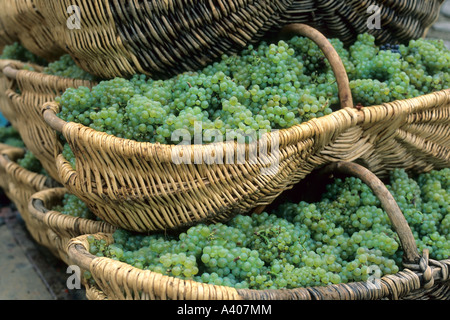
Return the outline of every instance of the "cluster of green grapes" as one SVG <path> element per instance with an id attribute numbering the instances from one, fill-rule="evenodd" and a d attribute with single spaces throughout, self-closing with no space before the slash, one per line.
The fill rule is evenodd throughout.
<path id="1" fill-rule="evenodd" d="M 90 235 L 88 239 L 90 254 L 106 257 L 126 263 L 134 267 L 184 279 L 191 279 L 199 282 L 238 288 L 273 289 L 318 286 L 370 280 L 384 275 L 397 273 L 402 266 L 403 253 L 400 241 L 379 201 L 370 188 L 358 178 L 336 178 L 333 183 L 329 184 L 320 201 L 314 202 L 302 201 L 298 203 L 284 202 L 269 213 L 236 216 L 226 223 L 199 224 L 177 235 L 157 234 L 138 234 L 120 229 L 113 234 L 114 242 L 109 244 Z M 422 174 L 412 180 L 403 169 L 396 169 L 391 173 L 389 189 L 403 211 L 414 234 L 419 250 L 429 249 L 431 258 L 442 259 L 450 257 L 450 178 L 450 168 Z M 88 271 L 85 276 L 91 278 Z"/>
<path id="2" fill-rule="evenodd" d="M 18 131 L 12 126 L 1 126 L 0 129 L 0 142 L 4 144 L 9 145 L 14 147 L 23 148 L 25 147 L 24 143 Z"/>
<path id="3" fill-rule="evenodd" d="M 13 44 L 5 46 L 0 56 L 0 59 L 11 60 L 15 60 L 23 62 L 26 62 L 43 66 L 48 64 L 46 60 L 32 53 L 27 49 L 19 42 L 15 42 Z"/>
<path id="4" fill-rule="evenodd" d="M 70 193 L 66 193 L 63 198 L 60 204 L 53 207 L 52 206 L 52 210 L 59 212 L 59 213 L 74 217 L 90 220 L 96 220 L 97 218 L 88 207 L 85 202 L 84 202 L 75 195 Z"/>
<path id="5" fill-rule="evenodd" d="M 358 40 L 349 48 L 350 60 L 354 67 L 349 73 L 350 85 L 355 102 L 366 106 L 415 97 L 450 87 L 450 52 L 445 46 L 443 41 L 432 39 L 425 39 L 411 40 L 408 45 L 400 45 L 385 47 L 377 47 L 373 36 L 366 34 L 358 35 Z"/>
<path id="6" fill-rule="evenodd" d="M 58 60 L 48 63 L 42 72 L 45 74 L 63 77 L 66 78 L 78 79 L 85 80 L 94 81 L 95 77 L 78 66 L 69 54 L 66 54 L 61 56 Z"/>
<path id="7" fill-rule="evenodd" d="M 68 78 L 95 81 L 97 80 L 97 78 L 81 68 L 80 68 L 69 54 L 62 55 L 57 61 L 49 62 L 42 58 L 34 54 L 27 49 L 19 42 L 15 42 L 14 44 L 5 46 L 0 58 L 1 59 L 7 59 L 36 64 L 44 67 L 43 74 L 52 75 Z M 34 71 L 33 67 L 25 64 L 24 69 Z"/>
<path id="8" fill-rule="evenodd" d="M 306 38 L 297 36 L 289 40 L 272 43 L 263 42 L 256 46 L 250 45 L 238 55 L 223 55 L 222 59 L 196 72 L 186 72 L 170 79 L 160 80 L 149 79 L 142 75 L 136 75 L 130 79 L 117 78 L 103 81 L 91 90 L 87 88 L 69 89 L 57 100 L 61 105 L 60 117 L 66 121 L 77 122 L 94 129 L 120 137 L 141 142 L 157 142 L 165 144 L 177 144 L 181 140 L 173 133 L 180 129 L 187 130 L 192 138 L 195 132 L 195 123 L 200 121 L 203 135 L 202 143 L 217 141 L 218 137 L 234 138 L 262 133 L 273 130 L 288 128 L 308 120 L 330 114 L 339 107 L 338 89 L 334 73 L 323 53 L 314 42 Z M 353 45 L 346 49 L 339 39 L 329 39 L 341 57 L 349 76 L 352 93 L 356 104 L 371 105 L 418 96 L 425 93 L 450 87 L 450 53 L 441 41 L 420 39 L 412 41 L 407 45 L 394 46 L 390 49 L 376 46 L 374 37 L 368 34 L 361 34 Z M 230 137 L 227 132 L 237 133 Z"/>
<path id="9" fill-rule="evenodd" d="M 48 174 L 43 167 L 41 163 L 31 151 L 27 149 L 25 152 L 23 157 L 17 160 L 17 164 L 28 171 L 48 176 Z"/>

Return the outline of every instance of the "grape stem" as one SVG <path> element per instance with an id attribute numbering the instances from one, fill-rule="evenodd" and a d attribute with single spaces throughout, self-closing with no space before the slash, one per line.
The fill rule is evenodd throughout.
<path id="1" fill-rule="evenodd" d="M 420 259 L 415 239 L 411 230 L 400 208 L 392 195 L 384 184 L 376 175 L 366 168 L 361 165 L 351 162 L 336 162 L 328 165 L 321 169 L 321 174 L 332 174 L 337 172 L 357 177 L 369 187 L 379 199 L 383 208 L 391 221 L 394 229 L 398 235 L 402 246 L 404 250 L 404 263 L 417 263 Z"/>

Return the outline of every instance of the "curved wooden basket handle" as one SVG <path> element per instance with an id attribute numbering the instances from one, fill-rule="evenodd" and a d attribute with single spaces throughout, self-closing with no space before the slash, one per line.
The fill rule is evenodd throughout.
<path id="1" fill-rule="evenodd" d="M 57 118 L 57 114 L 59 111 L 59 105 L 55 102 L 47 102 L 45 103 L 44 103 L 41 109 L 42 114 L 45 122 L 53 129 L 59 133 L 62 133 L 63 129 L 66 124 L 66 122 L 58 117 Z"/>
<path id="2" fill-rule="evenodd" d="M 328 165 L 323 168 L 320 173 L 323 174 L 330 174 L 338 172 L 356 177 L 362 180 L 362 182 L 369 186 L 373 192 L 379 199 L 383 208 L 387 214 L 392 224 L 394 229 L 398 235 L 404 252 L 404 263 L 417 263 L 420 259 L 420 257 L 414 236 L 402 212 L 394 198 L 382 181 L 373 173 L 366 168 L 358 164 L 350 162 L 336 162 Z"/>
<path id="3" fill-rule="evenodd" d="M 338 87 L 339 97 L 341 104 L 341 108 L 353 108 L 354 106 L 348 76 L 346 70 L 340 57 L 335 49 L 327 38 L 319 31 L 305 24 L 289 24 L 282 29 L 280 33 L 280 37 L 296 36 L 303 36 L 308 38 L 317 44 L 329 62 L 335 75 Z"/>

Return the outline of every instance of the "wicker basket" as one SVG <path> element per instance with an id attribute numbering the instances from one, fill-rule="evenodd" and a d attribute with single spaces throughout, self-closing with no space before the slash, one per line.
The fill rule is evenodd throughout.
<path id="1" fill-rule="evenodd" d="M 62 133 L 76 155 L 76 172 L 59 153 L 56 159 L 59 179 L 68 190 L 83 200 L 98 217 L 115 226 L 130 230 L 141 232 L 180 228 L 204 221 L 217 221 L 227 219 L 238 212 L 246 212 L 253 207 L 269 203 L 288 186 L 296 183 L 314 168 L 308 164 L 308 157 L 330 143 L 357 123 L 357 110 L 351 108 L 353 104 L 347 75 L 341 60 L 329 41 L 316 30 L 305 25 L 301 25 L 298 32 L 312 38 L 322 49 L 333 67 L 338 84 L 341 103 L 344 109 L 332 115 L 277 133 L 269 133 L 266 140 L 270 145 L 265 153 L 257 150 L 257 144 L 244 146 L 233 141 L 208 145 L 187 146 L 177 146 L 143 143 L 118 138 L 75 123 L 67 123 L 56 117 L 60 105 L 50 102 L 43 106 L 44 118 L 51 127 Z M 217 154 L 224 154 L 223 164 L 207 164 L 210 160 L 195 165 L 195 155 L 211 156 L 213 151 Z M 192 164 L 176 164 L 172 157 L 191 150 Z M 229 155 L 244 155 L 246 160 L 241 164 L 232 164 L 226 160 Z M 258 159 L 250 157 L 259 152 Z M 280 152 L 275 150 L 278 141 Z"/>
<path id="2" fill-rule="evenodd" d="M 128 77 L 137 73 L 143 73 L 155 77 L 167 77 L 189 70 L 196 70 L 218 59 L 225 53 L 229 54 L 240 50 L 250 43 L 254 43 L 280 30 L 284 25 L 292 23 L 304 23 L 316 28 L 328 36 L 335 36 L 347 41 L 355 39 L 357 34 L 369 31 L 382 41 L 408 40 L 423 36 L 428 28 L 437 18 L 442 0 L 402 0 L 386 2 L 381 0 L 360 1 L 354 0 L 278 0 L 238 1 L 234 0 L 200 1 L 145 1 L 80 0 L 75 2 L 71 0 L 33 0 L 55 34 L 54 40 L 71 55 L 83 69 L 101 78 Z M 381 25 L 379 29 L 368 30 L 367 21 L 372 14 L 367 12 L 371 5 L 379 5 L 382 9 L 380 15 Z M 66 9 L 75 4 L 80 10 L 80 28 L 67 28 L 67 22 L 76 19 L 76 13 L 68 14 Z"/>
<path id="3" fill-rule="evenodd" d="M 55 151 L 62 150 L 61 144 L 57 138 L 55 132 L 48 127 L 41 115 L 41 107 L 43 103 L 54 100 L 56 96 L 61 95 L 67 88 L 83 86 L 92 87 L 94 83 L 84 80 L 70 79 L 57 76 L 49 75 L 42 73 L 42 67 L 36 67 L 36 71 L 22 70 L 20 62 L 15 62 L 9 63 L 4 60 L 2 67 L 3 73 L 7 80 L 6 90 L 2 92 L 0 96 L 5 95 L 8 103 L 3 104 L 6 117 L 18 131 L 25 145 L 36 157 L 41 163 L 46 172 L 55 180 L 59 179 L 55 166 Z"/>
<path id="4" fill-rule="evenodd" d="M 381 300 L 390 299 L 394 300 L 403 299 L 450 299 L 450 279 L 448 271 L 450 264 L 450 259 L 438 261 L 429 259 L 427 250 L 420 256 L 417 249 L 414 237 L 400 209 L 384 184 L 372 173 L 363 167 L 353 163 L 335 163 L 324 169 L 333 172 L 340 172 L 353 175 L 361 179 L 370 186 L 380 200 L 392 223 L 399 237 L 404 253 L 403 257 L 405 268 L 396 274 L 383 276 L 379 281 L 365 281 L 325 286 L 278 290 L 261 290 L 235 289 L 230 287 L 205 284 L 190 280 L 184 280 L 164 275 L 147 270 L 141 270 L 124 263 L 104 257 L 96 257 L 89 253 L 89 244 L 86 235 L 72 239 L 68 247 L 68 255 L 71 262 L 92 274 L 95 285 L 86 284 L 87 294 L 88 299 L 97 300 L 128 300 L 132 299 L 141 300 L 193 300 Z M 98 233 L 93 235 L 96 239 L 103 239 L 109 244 L 113 243 L 113 234 Z"/>
<path id="5" fill-rule="evenodd" d="M 391 43 L 402 42 L 426 36 L 429 29 L 439 16 L 441 6 L 444 0 L 427 1 L 417 0 L 399 0 L 395 1 L 371 0 L 336 0 L 332 1 L 326 0 L 318 0 L 315 5 L 317 9 L 315 12 L 314 26 L 326 34 L 330 37 L 337 37 L 346 43 L 352 43 L 355 39 L 356 35 L 367 32 L 375 36 L 379 43 Z"/>
<path id="6" fill-rule="evenodd" d="M 258 146 L 250 145 L 245 151 L 245 161 L 241 164 L 227 162 L 228 156 L 242 152 L 241 145 L 227 142 L 208 145 L 176 146 L 136 142 L 115 137 L 75 123 L 67 123 L 56 117 L 60 107 L 53 102 L 43 105 L 44 118 L 50 126 L 63 135 L 74 153 L 76 160 L 76 171 L 60 153 L 55 160 L 60 182 L 71 192 L 87 203 L 91 210 L 103 220 L 115 226 L 129 230 L 141 232 L 181 228 L 200 222 L 214 222 L 227 220 L 236 214 L 245 213 L 271 203 L 280 193 L 300 181 L 315 168 L 336 161 L 362 161 L 376 174 L 382 175 L 397 167 L 421 171 L 450 166 L 450 128 L 448 124 L 450 103 L 450 89 L 413 99 L 360 109 L 354 109 L 347 75 L 340 59 L 327 39 L 311 27 L 297 24 L 289 30 L 309 37 L 318 43 L 328 57 L 337 77 L 342 109 L 331 114 L 278 132 L 266 134 L 266 139 L 274 147 L 267 152 L 258 152 L 258 159 L 251 158 Z M 191 156 L 189 163 L 177 164 L 172 156 L 184 153 Z M 222 164 L 208 164 L 212 153 L 223 154 Z M 199 156 L 206 160 L 199 163 L 195 161 Z"/>
<path id="7" fill-rule="evenodd" d="M 60 241 L 58 248 L 60 251 L 60 256 L 64 262 L 68 263 L 68 258 L 66 252 L 66 247 L 71 239 L 82 235 L 96 233 L 112 233 L 117 229 L 102 221 L 92 220 L 69 216 L 53 210 L 51 209 L 54 207 L 61 204 L 65 194 L 67 194 L 67 190 L 64 188 L 53 188 L 40 191 L 31 196 L 28 208 L 31 216 L 42 224 L 46 226 L 55 233 Z"/>
<path id="8" fill-rule="evenodd" d="M 15 42 L 19 42 L 32 53 L 49 61 L 57 60 L 64 52 L 54 39 L 54 34 L 47 24 L 47 20 L 37 8 L 34 0 L 0 0 L 0 44 L 10 45 Z"/>
<path id="9" fill-rule="evenodd" d="M 11 159 L 18 159 L 24 156 L 24 150 L 20 148 L 13 147 L 9 145 L 2 143 L 0 143 L 0 153 L 5 154 Z M 8 176 L 6 172 L 4 167 L 0 165 L 0 188 L 4 191 L 6 196 L 9 197 L 9 185 Z"/>
<path id="10" fill-rule="evenodd" d="M 36 71 L 41 71 L 42 67 L 32 64 L 30 64 L 14 60 L 10 60 L 0 59 L 0 111 L 5 118 L 12 124 L 14 124 L 16 117 L 16 113 L 14 108 L 11 104 L 6 93 L 9 89 L 13 91 L 17 89 L 17 86 L 14 80 L 6 76 L 3 72 L 3 68 L 9 65 L 13 68 L 18 70 L 22 69 L 27 65 L 33 67 Z"/>
<path id="11" fill-rule="evenodd" d="M 27 229 L 32 237 L 37 243 L 46 247 L 58 258 L 58 254 L 55 242 L 54 235 L 47 226 L 33 219 L 30 214 L 28 208 L 28 203 L 31 196 L 39 191 L 60 186 L 59 184 L 52 179 L 40 174 L 29 171 L 17 164 L 17 160 L 21 158 L 24 154 L 11 149 L 8 149 L 0 153 L 0 172 L 4 172 L 7 183 L 8 183 L 6 195 L 13 202 L 24 221 Z"/>

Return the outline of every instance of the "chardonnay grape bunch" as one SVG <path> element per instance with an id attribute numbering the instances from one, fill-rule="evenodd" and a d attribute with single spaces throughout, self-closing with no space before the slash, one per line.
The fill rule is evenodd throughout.
<path id="1" fill-rule="evenodd" d="M 14 147 L 23 148 L 25 147 L 24 143 L 18 131 L 12 126 L 1 126 L 0 129 L 0 142 L 7 145 Z"/>
<path id="2" fill-rule="evenodd" d="M 312 119 L 330 114 L 339 108 L 338 88 L 332 68 L 323 53 L 315 43 L 307 38 L 296 36 L 289 40 L 273 43 L 263 42 L 256 46 L 250 45 L 238 55 L 223 55 L 223 59 L 195 72 L 187 72 L 166 80 L 150 79 L 143 75 L 136 75 L 130 79 L 117 78 L 101 82 L 91 90 L 87 88 L 69 89 L 57 100 L 61 107 L 59 117 L 66 121 L 79 123 L 99 131 L 135 141 L 177 145 L 180 141 L 172 135 L 179 129 L 188 130 L 192 138 L 195 131 L 195 122 L 200 123 L 204 136 L 202 143 L 214 142 L 218 136 L 225 136 L 228 131 L 237 132 L 236 136 L 288 128 Z M 329 39 L 341 58 L 349 76 L 351 90 L 356 104 L 367 106 L 414 97 L 450 87 L 450 51 L 446 49 L 442 41 L 424 39 L 414 40 L 407 45 L 376 46 L 374 37 L 368 34 L 361 34 L 351 46 L 346 48 L 339 39 Z"/>
<path id="3" fill-rule="evenodd" d="M 43 66 L 47 65 L 48 63 L 46 60 L 32 53 L 27 49 L 19 42 L 16 42 L 12 44 L 5 46 L 0 57 L 0 59 L 11 60 L 15 60 L 20 61 L 26 63 L 31 63 Z M 27 66 L 28 69 L 32 70 L 31 66 Z"/>
<path id="4" fill-rule="evenodd" d="M 66 193 L 63 198 L 61 204 L 53 207 L 52 210 L 56 211 L 62 214 L 74 217 L 90 220 L 96 220 L 97 218 L 87 206 L 84 202 L 75 195 L 74 194 Z"/>
<path id="5" fill-rule="evenodd" d="M 43 167 L 41 163 L 31 151 L 27 149 L 23 157 L 17 160 L 17 164 L 23 168 L 29 171 L 34 173 L 41 174 L 48 177 L 48 174 Z"/>
<path id="6" fill-rule="evenodd" d="M 277 289 L 321 286 L 361 281 L 396 273 L 401 269 L 403 253 L 400 241 L 378 199 L 367 185 L 357 178 L 336 179 L 317 202 L 302 201 L 298 203 L 288 202 L 283 203 L 269 213 L 236 216 L 227 223 L 199 224 L 178 235 L 171 235 L 156 233 L 148 235 L 134 233 L 120 229 L 113 234 L 114 243 L 108 245 L 105 240 L 98 240 L 92 235 L 88 236 L 90 254 L 120 261 L 140 269 L 149 270 L 166 275 L 199 282 L 248 289 Z M 403 169 L 396 169 L 391 173 L 389 189 L 403 211 L 413 231 L 419 250 L 428 249 L 432 259 L 446 259 L 450 257 L 450 191 L 449 186 L 450 168 L 422 174 L 412 179 Z M 93 283 L 90 273 L 86 272 L 85 277 Z"/>
<path id="7" fill-rule="evenodd" d="M 59 76 L 65 78 L 77 79 L 93 81 L 95 80 L 95 77 L 78 66 L 69 54 L 63 55 L 57 60 L 50 63 L 43 69 L 43 73 L 49 75 Z"/>

